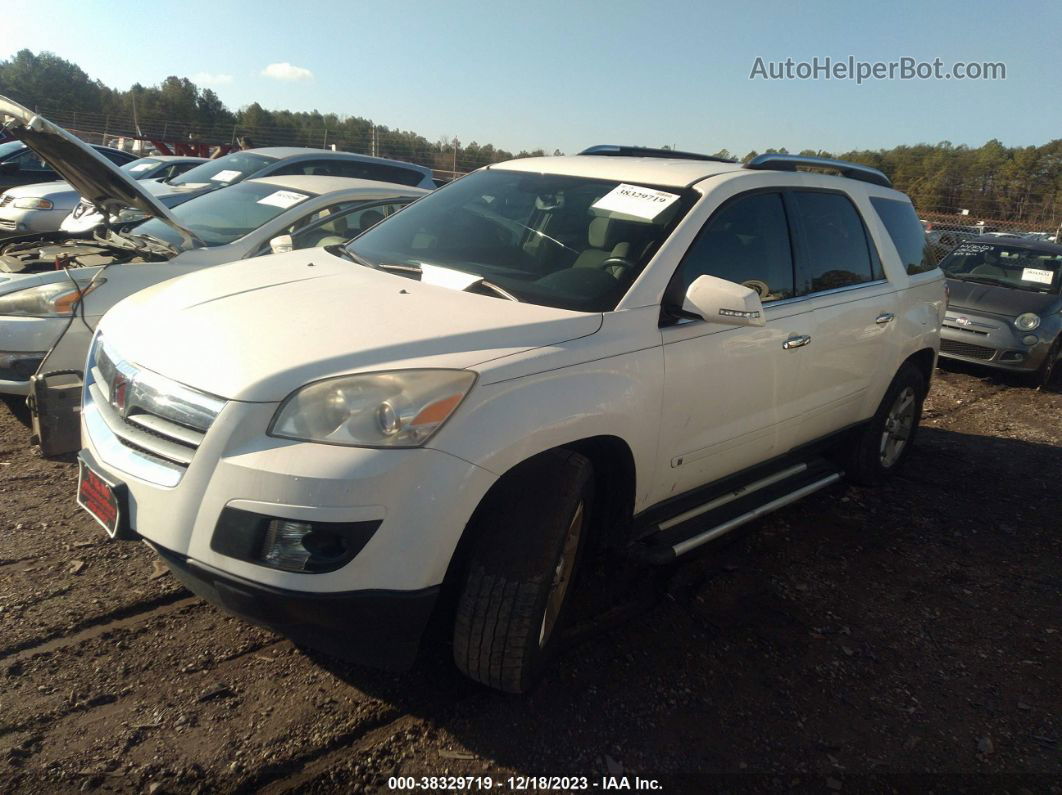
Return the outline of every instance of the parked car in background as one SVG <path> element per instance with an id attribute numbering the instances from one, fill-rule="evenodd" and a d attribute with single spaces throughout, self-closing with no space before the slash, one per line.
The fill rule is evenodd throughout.
<path id="1" fill-rule="evenodd" d="M 175 177 L 163 180 L 152 180 L 144 182 L 144 188 L 169 206 L 173 206 L 189 198 L 240 182 L 253 177 L 306 175 L 356 178 L 431 189 L 435 187 L 430 169 L 410 163 L 352 153 L 297 147 L 269 147 L 234 152 L 214 160 L 210 160 Z M 83 234 L 99 224 L 100 220 L 90 202 L 84 200 L 64 222 L 61 230 L 74 234 Z M 121 220 L 130 221 L 139 218 L 135 209 L 129 208 Z"/>
<path id="2" fill-rule="evenodd" d="M 14 234 L 37 232 L 57 232 L 65 218 L 79 206 L 80 197 L 77 191 L 63 181 L 18 186 L 0 194 L 0 233 L 7 232 Z M 178 175 L 201 163 L 206 162 L 206 158 L 178 156 L 155 156 L 133 160 L 121 166 L 121 170 L 136 180 L 166 178 Z"/>
<path id="3" fill-rule="evenodd" d="M 0 192 L 18 186 L 59 180 L 61 177 L 49 163 L 19 140 L 0 143 Z M 95 150 L 112 162 L 120 166 L 137 159 L 136 155 L 114 148 L 102 146 L 92 146 Z"/>
<path id="4" fill-rule="evenodd" d="M 941 262 L 950 287 L 948 311 L 942 328 L 941 357 L 965 361 L 993 368 L 1029 374 L 1038 384 L 1045 385 L 1055 376 L 1062 347 L 1062 245 L 1016 238 L 987 238 L 964 242 Z"/>
<path id="5" fill-rule="evenodd" d="M 910 450 L 935 361 L 945 288 L 910 201 L 881 172 L 852 163 L 767 154 L 746 164 L 665 150 L 600 146 L 580 156 L 523 159 L 488 167 L 441 188 L 343 246 L 298 251 L 198 273 L 135 294 L 103 317 L 86 367 L 79 500 L 114 536 L 146 540 L 190 589 L 221 606 L 305 643 L 367 664 L 409 666 L 431 617 L 451 630 L 453 661 L 469 677 L 503 691 L 526 692 L 556 650 L 581 559 L 602 546 L 619 547 L 649 563 L 665 564 L 748 521 L 842 479 L 874 484 L 897 470 Z M 797 167 L 834 169 L 844 176 L 794 171 Z"/>
<path id="6" fill-rule="evenodd" d="M 925 232 L 925 238 L 939 260 L 964 241 L 979 237 L 979 235 L 962 231 L 934 229 Z"/>
<path id="7" fill-rule="evenodd" d="M 80 371 L 95 324 L 112 305 L 136 291 L 178 275 L 209 266 L 269 253 L 274 237 L 286 249 L 342 243 L 426 192 L 419 188 L 351 178 L 292 175 L 254 179 L 194 197 L 171 209 L 142 189 L 142 185 L 69 133 L 37 117 L 32 129 L 28 124 L 36 114 L 0 97 L 0 121 L 5 117 L 9 131 L 51 162 L 77 191 L 114 218 L 130 207 L 152 217 L 126 230 L 113 226 L 95 240 L 66 240 L 51 244 L 33 240 L 0 246 L 0 394 L 27 395 L 31 386 L 30 376 L 39 371 Z"/>

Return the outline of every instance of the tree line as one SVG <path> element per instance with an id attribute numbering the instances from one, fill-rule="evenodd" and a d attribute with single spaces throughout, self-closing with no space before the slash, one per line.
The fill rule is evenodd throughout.
<path id="1" fill-rule="evenodd" d="M 257 102 L 234 111 L 227 108 L 214 91 L 177 76 L 168 77 L 158 86 L 133 85 L 127 90 L 117 90 L 89 77 L 80 67 L 53 54 L 23 50 L 0 62 L 0 92 L 70 128 L 121 135 L 139 134 L 170 140 L 198 140 L 210 143 L 233 143 L 238 136 L 248 135 L 256 146 L 291 145 L 335 148 L 420 163 L 440 170 L 463 172 L 515 157 L 545 155 L 543 150 L 512 152 L 490 144 L 466 143 L 444 137 L 432 140 L 417 132 L 393 129 L 359 116 L 265 109 Z M 863 163 L 884 171 L 899 189 L 909 193 L 919 211 L 955 214 L 966 209 L 971 217 L 998 219 L 1053 229 L 1062 219 L 1062 138 L 1039 146 L 1009 147 L 994 138 L 978 148 L 943 142 L 837 153 L 804 149 L 800 154 L 833 157 Z M 751 151 L 739 159 L 746 162 L 759 153 Z M 716 155 L 734 157 L 724 149 Z M 788 153 L 784 148 L 765 151 Z"/>

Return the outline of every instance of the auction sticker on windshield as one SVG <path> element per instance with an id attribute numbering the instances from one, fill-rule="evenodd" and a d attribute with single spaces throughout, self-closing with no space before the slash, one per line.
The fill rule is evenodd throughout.
<path id="1" fill-rule="evenodd" d="M 1022 281 L 1036 282 L 1049 285 L 1053 283 L 1054 272 L 1050 270 L 1037 269 L 1031 268 L 1024 268 L 1021 277 Z"/>
<path id="2" fill-rule="evenodd" d="M 649 188 L 621 183 L 594 203 L 592 207 L 596 209 L 614 212 L 650 221 L 657 217 L 678 199 L 678 195 Z"/>
<path id="3" fill-rule="evenodd" d="M 242 174 L 242 172 L 238 170 L 224 170 L 211 177 L 211 181 L 231 182 Z"/>
<path id="4" fill-rule="evenodd" d="M 281 190 L 273 193 L 259 200 L 257 204 L 276 206 L 285 209 L 289 208 L 307 198 L 307 195 L 294 192 Z"/>

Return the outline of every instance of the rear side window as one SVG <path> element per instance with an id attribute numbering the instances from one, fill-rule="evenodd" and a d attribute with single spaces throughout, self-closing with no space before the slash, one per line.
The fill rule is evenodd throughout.
<path id="1" fill-rule="evenodd" d="M 908 273 L 912 275 L 929 271 L 937 267 L 937 258 L 932 246 L 928 241 L 912 205 L 907 202 L 876 197 L 872 197 L 871 202 L 887 230 Z"/>
<path id="2" fill-rule="evenodd" d="M 394 183 L 409 186 L 419 186 L 424 176 L 421 172 L 387 164 L 380 163 L 349 161 L 342 161 L 340 165 L 340 176 Z"/>
<path id="3" fill-rule="evenodd" d="M 786 195 L 790 197 L 794 224 L 799 231 L 804 248 L 799 263 L 797 279 L 797 294 L 807 294 L 869 282 L 878 278 L 877 270 L 862 220 L 852 202 L 844 195 L 835 193 L 804 191 L 792 191 Z"/>
<path id="4" fill-rule="evenodd" d="M 746 286 L 756 291 L 764 303 L 794 296 L 794 277 L 789 235 L 783 203 L 780 195 L 775 193 L 760 193 L 738 198 L 725 205 L 707 223 L 679 266 L 677 283 L 671 287 L 677 295 L 683 295 L 693 281 L 701 275 L 710 275 Z"/>

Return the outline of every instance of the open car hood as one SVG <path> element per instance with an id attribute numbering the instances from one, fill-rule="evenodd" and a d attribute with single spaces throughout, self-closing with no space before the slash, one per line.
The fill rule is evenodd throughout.
<path id="1" fill-rule="evenodd" d="M 139 210 L 168 224 L 179 233 L 187 248 L 192 247 L 195 236 L 182 227 L 163 204 L 93 149 L 74 136 L 30 110 L 5 97 L 0 96 L 0 122 L 4 129 L 47 161 L 70 185 L 108 217 L 115 218 L 124 209 L 131 208 Z"/>

